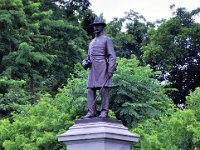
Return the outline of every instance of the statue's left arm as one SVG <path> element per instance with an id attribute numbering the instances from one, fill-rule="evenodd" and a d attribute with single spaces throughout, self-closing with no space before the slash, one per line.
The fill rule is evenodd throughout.
<path id="1" fill-rule="evenodd" d="M 111 39 L 109 38 L 108 38 L 106 43 L 107 53 L 108 68 L 108 75 L 112 75 L 114 72 L 116 68 L 115 69 L 116 65 L 116 55 L 114 49 L 113 43 Z"/>

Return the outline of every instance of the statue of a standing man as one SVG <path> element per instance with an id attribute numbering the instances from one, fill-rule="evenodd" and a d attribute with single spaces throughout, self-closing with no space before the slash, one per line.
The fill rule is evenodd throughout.
<path id="1" fill-rule="evenodd" d="M 87 62 L 83 61 L 82 66 L 86 69 L 88 66 L 90 69 L 88 77 L 88 86 L 87 84 L 88 92 L 88 112 L 83 118 L 83 119 L 96 117 L 96 91 L 99 90 L 102 102 L 101 103 L 101 110 L 99 118 L 100 117 L 107 117 L 109 109 L 109 101 L 108 96 L 109 98 L 108 88 L 111 87 L 112 83 L 111 78 L 115 70 L 116 62 L 116 57 L 112 41 L 111 39 L 103 34 L 104 27 L 107 25 L 98 18 L 95 18 L 94 22 L 91 25 L 93 26 L 95 34 L 95 38 L 90 42 L 89 47 L 88 53 Z M 88 65 L 88 61 L 90 62 Z"/>

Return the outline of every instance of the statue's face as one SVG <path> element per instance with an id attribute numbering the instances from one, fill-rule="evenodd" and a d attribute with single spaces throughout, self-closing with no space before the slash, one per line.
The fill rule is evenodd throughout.
<path id="1" fill-rule="evenodd" d="M 104 27 L 103 25 L 94 25 L 93 29 L 94 27 L 94 32 L 97 33 L 99 33 L 103 31 Z"/>

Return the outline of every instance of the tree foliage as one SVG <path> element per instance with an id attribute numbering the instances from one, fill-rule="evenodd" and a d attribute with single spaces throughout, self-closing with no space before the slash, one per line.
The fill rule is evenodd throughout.
<path id="1" fill-rule="evenodd" d="M 153 78 L 159 72 L 153 72 L 149 66 L 139 66 L 139 62 L 133 55 L 131 59 L 125 59 L 123 58 L 118 60 L 118 65 L 117 70 L 113 78 L 114 88 L 110 90 L 111 95 L 110 99 L 111 107 L 116 116 L 124 122 L 128 127 L 132 127 L 137 126 L 137 124 L 142 122 L 148 118 L 156 118 L 165 112 L 166 108 L 170 107 L 171 101 L 165 93 L 165 89 L 161 87 L 159 82 Z"/>
<path id="2" fill-rule="evenodd" d="M 1 77 L 0 80 L 0 87 L 2 92 L 0 95 L 0 118 L 2 118 L 11 114 L 11 112 L 19 112 L 24 109 L 22 108 L 26 105 L 31 103 L 31 96 L 27 96 L 28 94 L 26 90 L 24 90 L 23 86 L 25 85 L 25 81 L 21 80 L 20 81 L 14 80 L 9 79 L 5 77 Z"/>
<path id="3" fill-rule="evenodd" d="M 158 120 L 156 120 L 152 119 L 145 122 L 145 124 L 141 124 L 138 128 L 132 130 L 140 134 L 141 138 L 140 143 L 141 149 L 157 150 L 158 149 L 167 149 L 165 150 L 172 149 L 177 150 L 182 149 L 184 150 L 193 149 L 195 150 L 200 148 L 200 133 L 199 131 L 200 127 L 199 108 L 200 104 L 199 100 L 200 96 L 200 88 L 197 88 L 195 91 L 190 93 L 190 96 L 187 97 L 187 109 L 183 110 L 171 110 L 169 114 L 164 116 L 163 116 Z"/>
<path id="4" fill-rule="evenodd" d="M 146 34 L 149 27 L 153 26 L 153 24 L 147 21 L 146 20 L 143 16 L 136 12 L 132 10 L 129 10 L 131 11 L 125 13 L 125 17 L 121 18 L 115 18 L 110 22 L 108 24 L 108 28 L 107 26 L 106 32 L 109 36 L 113 38 L 113 41 L 115 46 L 115 50 L 118 57 L 131 58 L 132 53 L 133 54 L 136 55 L 139 60 L 142 61 L 141 58 L 141 56 L 142 54 L 140 49 L 143 44 L 147 42 L 147 34 Z"/>
<path id="5" fill-rule="evenodd" d="M 30 105 L 25 107 L 27 108 L 19 114 L 14 114 L 12 118 L 13 121 L 11 122 L 7 119 L 1 120 L 0 123 L 0 144 L 0 148 L 5 148 L 6 150 L 10 150 L 14 149 L 18 150 L 25 149 L 37 150 L 42 149 L 58 149 L 62 147 L 62 145 L 57 142 L 57 134 L 62 132 L 66 130 L 73 124 L 72 120 L 70 120 L 70 114 L 65 113 L 61 111 L 53 104 L 54 102 L 50 96 L 44 96 L 37 105 L 31 107 Z M 67 103 L 67 101 L 64 102 Z"/>
<path id="6" fill-rule="evenodd" d="M 80 61 L 85 53 L 88 37 L 84 29 L 80 26 L 79 19 L 83 18 L 83 13 L 89 6 L 89 1 L 72 0 L 74 1 L 64 1 L 58 0 L 54 1 L 50 0 L 45 1 L 41 0 L 34 1 L 30 0 L 0 0 L 0 71 L 2 82 L 5 86 L 0 91 L 2 104 L 9 105 L 13 103 L 14 99 L 16 104 L 34 103 L 38 100 L 41 93 L 49 92 L 52 94 L 56 94 L 58 88 L 63 86 L 67 83 L 67 79 L 73 71 L 74 64 Z M 13 91 L 9 85 L 9 82 L 15 80 L 17 84 L 19 81 L 19 87 L 15 90 L 19 89 L 19 95 L 24 93 L 24 97 L 23 100 L 18 100 L 22 97 L 15 97 Z M 0 113 L 1 116 L 6 116 L 10 114 L 10 111 L 5 107 Z M 10 104 L 9 103 L 9 97 L 13 97 Z M 20 81 L 23 81 L 23 86 L 20 85 Z M 19 101 L 24 101 L 23 103 Z"/>
<path id="7" fill-rule="evenodd" d="M 14 149 L 18 150 L 25 149 L 35 150 L 44 149 L 48 150 L 49 149 L 64 149 L 65 145 L 57 141 L 57 135 L 65 132 L 69 127 L 73 125 L 75 119 L 80 118 L 86 111 L 86 88 L 79 88 L 86 85 L 86 80 L 87 79 L 83 80 L 85 75 L 86 77 L 86 73 L 83 69 L 79 74 L 79 78 L 71 77 L 68 82 L 67 86 L 59 90 L 59 92 L 54 98 L 48 94 L 44 95 L 37 104 L 33 105 L 25 105 L 23 109 L 20 113 L 16 113 L 12 115 L 11 120 L 7 119 L 0 120 L 0 149 L 12 150 Z M 85 105 L 83 108 L 83 104 Z"/>
<path id="8" fill-rule="evenodd" d="M 193 90 L 200 85 L 199 78 L 200 74 L 199 67 L 200 62 L 199 51 L 199 34 L 200 24 L 195 22 L 196 21 L 192 18 L 199 13 L 200 9 L 196 9 L 188 13 L 185 8 L 179 8 L 174 12 L 175 16 L 161 24 L 157 29 L 153 29 L 149 30 L 148 35 L 149 35 L 150 43 L 142 47 L 143 52 L 144 52 L 143 56 L 143 60 L 147 63 L 151 65 L 155 70 L 159 70 L 163 72 L 163 75 L 161 76 L 161 80 L 167 80 L 172 83 L 172 87 L 178 89 L 178 91 L 170 93 L 175 103 L 185 103 L 185 98 L 189 93 L 190 90 Z"/>
<path id="9" fill-rule="evenodd" d="M 8 150 L 13 148 L 18 149 L 59 149 L 64 148 L 62 144 L 57 142 L 57 135 L 64 132 L 72 125 L 74 120 L 79 118 L 87 112 L 87 91 L 86 86 L 87 72 L 82 68 L 80 64 L 76 64 L 75 69 L 78 71 L 68 80 L 68 84 L 63 88 L 59 89 L 59 93 L 53 98 L 48 94 L 43 96 L 38 103 L 32 106 L 27 104 L 20 113 L 15 113 L 11 118 L 12 122 L 7 119 L 0 120 L 0 149 L 4 148 Z M 170 101 L 164 93 L 157 91 L 161 88 L 156 80 L 151 78 L 154 74 L 149 67 L 142 67 L 138 66 L 139 61 L 134 58 L 129 60 L 125 59 L 118 59 L 118 63 L 119 65 L 118 70 L 114 76 L 113 82 L 118 87 L 112 88 L 110 100 L 112 112 L 108 115 L 111 117 L 115 116 L 123 121 L 126 125 L 131 127 L 136 126 L 139 121 L 141 122 L 148 118 L 156 118 L 165 112 L 166 107 L 168 107 Z M 146 80 L 142 81 L 141 82 L 142 78 Z M 98 103 L 102 102 L 99 99 Z"/>
<path id="10" fill-rule="evenodd" d="M 57 142 L 57 135 L 63 133 L 73 124 L 75 119 L 79 118 L 87 112 L 87 91 L 86 87 L 87 77 L 87 71 L 84 70 L 79 63 L 87 53 L 87 47 L 89 39 L 93 36 L 91 25 L 96 15 L 89 8 L 90 4 L 89 0 L 0 0 L 0 120 L 0 149 L 10 150 L 17 149 L 37 150 L 42 149 L 65 149 L 64 144 Z M 132 146 L 134 148 L 138 147 L 142 149 L 199 149 L 200 145 L 199 101 L 200 97 L 200 89 L 195 87 L 200 87 L 200 72 L 199 68 L 200 60 L 200 42 L 199 38 L 200 34 L 200 24 L 195 22 L 194 16 L 200 13 L 200 9 L 198 8 L 189 12 L 184 8 L 177 8 L 173 13 L 173 17 L 168 20 L 162 20 L 156 28 L 154 24 L 149 22 L 142 16 L 132 10 L 126 13 L 124 18 L 115 18 L 107 24 L 106 30 L 106 34 L 113 39 L 114 44 L 117 56 L 119 56 L 117 70 L 113 77 L 113 82 L 114 86 L 110 90 L 110 117 L 119 119 L 134 132 L 141 134 L 141 140 L 139 144 Z M 175 103 L 182 103 L 186 101 L 186 109 L 182 111 L 172 107 L 171 100 L 166 94 L 166 92 L 170 94 Z M 171 82 L 165 88 L 161 86 L 159 81 Z M 99 97 L 97 101 L 98 106 L 100 106 L 101 101 Z M 171 5 L 171 10 L 175 7 Z"/>

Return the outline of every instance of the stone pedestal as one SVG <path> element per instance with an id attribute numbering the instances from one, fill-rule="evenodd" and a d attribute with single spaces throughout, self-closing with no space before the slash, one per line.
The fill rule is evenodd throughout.
<path id="1" fill-rule="evenodd" d="M 58 141 L 64 142 L 67 146 L 67 150 L 130 150 L 130 145 L 132 142 L 136 142 L 139 140 L 139 136 L 130 133 L 126 127 L 122 125 L 121 121 L 108 119 L 109 118 L 94 118 L 90 119 L 76 120 L 74 125 L 65 133 L 58 136 Z"/>

